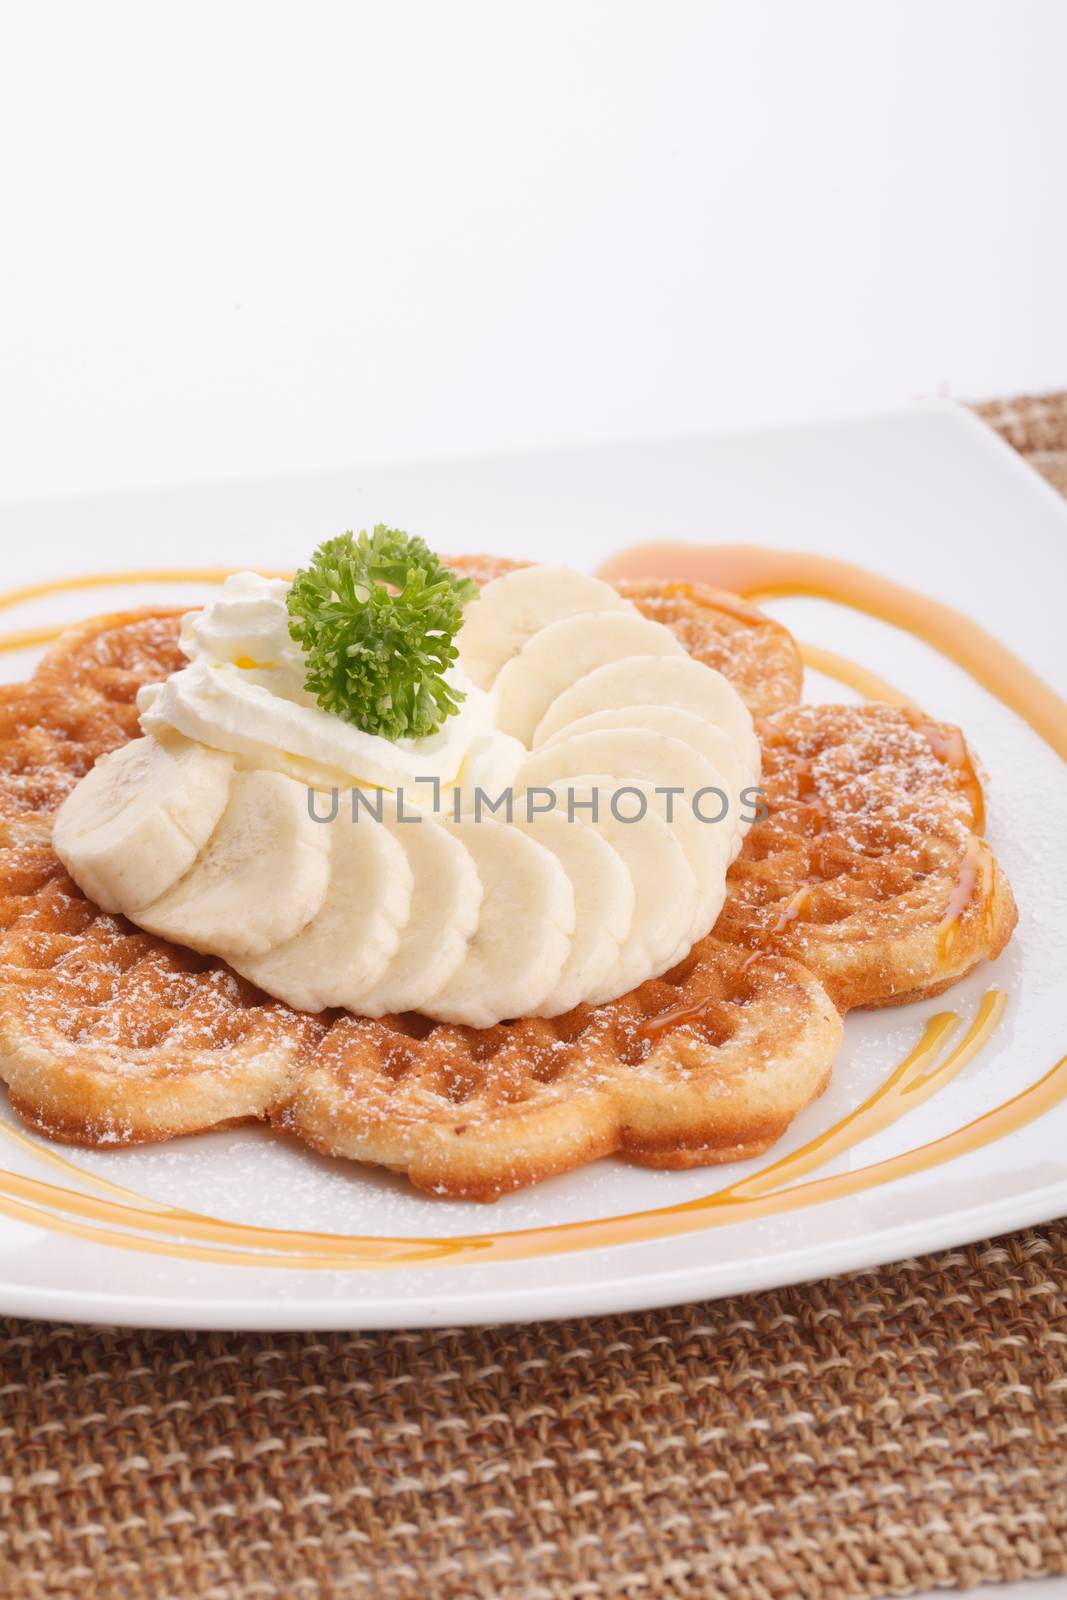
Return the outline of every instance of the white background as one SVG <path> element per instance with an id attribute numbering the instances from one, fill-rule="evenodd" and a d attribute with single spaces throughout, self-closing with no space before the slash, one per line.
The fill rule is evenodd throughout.
<path id="1" fill-rule="evenodd" d="M 683 431 L 865 410 L 939 392 L 972 397 L 1067 385 L 1067 209 L 1062 202 L 1067 133 L 1067 6 L 1059 0 L 566 0 L 358 4 L 350 0 L 33 1 L 0 13 L 0 497 L 258 473 L 580 438 Z"/>

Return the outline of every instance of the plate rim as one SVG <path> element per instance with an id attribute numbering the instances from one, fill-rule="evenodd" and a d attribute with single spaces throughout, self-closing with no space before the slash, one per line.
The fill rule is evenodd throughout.
<path id="1" fill-rule="evenodd" d="M 759 1256 L 754 1263 L 733 1263 L 710 1288 L 708 1261 L 656 1273 L 628 1273 L 546 1290 L 542 1281 L 517 1289 L 492 1286 L 405 1298 L 402 1294 L 363 1301 L 357 1290 L 366 1279 L 366 1269 L 325 1269 L 325 1273 L 351 1282 L 352 1298 L 293 1297 L 198 1301 L 195 1322 L 188 1321 L 189 1299 L 78 1291 L 39 1285 L 27 1287 L 0 1280 L 1 1314 L 83 1324 L 199 1331 L 377 1331 L 479 1326 L 559 1320 L 573 1317 L 620 1315 L 762 1292 L 864 1271 L 1050 1222 L 1067 1212 L 1067 1177 L 1007 1200 L 995 1200 L 900 1224 L 877 1235 L 859 1235 L 847 1241 L 828 1239 L 800 1254 L 795 1250 Z M 615 1303 L 623 1285 L 627 1290 L 625 1307 Z M 209 1269 L 234 1270 L 218 1262 Z M 63 1309 L 65 1296 L 77 1309 Z"/>

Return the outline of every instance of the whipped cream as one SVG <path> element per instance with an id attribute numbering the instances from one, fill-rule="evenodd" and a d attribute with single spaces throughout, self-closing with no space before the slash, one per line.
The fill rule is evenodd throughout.
<path id="1" fill-rule="evenodd" d="M 465 695 L 458 711 L 428 738 L 392 740 L 369 734 L 320 707 L 304 687 L 305 670 L 302 649 L 290 636 L 286 600 L 288 582 L 244 571 L 226 579 L 213 603 L 182 618 L 180 645 L 190 664 L 161 683 L 143 687 L 137 701 L 143 732 L 156 735 L 170 728 L 203 745 L 234 754 L 247 766 L 273 769 L 315 786 L 352 785 L 393 789 L 420 783 L 411 798 L 429 800 L 433 779 L 446 788 L 468 781 L 466 772 L 491 773 L 494 782 L 506 786 L 524 753 L 521 743 L 494 729 L 490 695 L 471 685 L 458 665 L 448 671 L 448 680 Z"/>

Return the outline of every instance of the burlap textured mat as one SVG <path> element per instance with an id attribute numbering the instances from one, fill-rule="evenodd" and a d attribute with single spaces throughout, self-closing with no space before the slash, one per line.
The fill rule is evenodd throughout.
<path id="1" fill-rule="evenodd" d="M 751 1600 L 896 1594 L 1067 1571 L 1067 1224 L 1058 1223 L 1009 1238 L 797 1289 L 663 1312 L 520 1328 L 372 1335 L 225 1336 L 114 1332 L 8 1321 L 0 1325 L 0 1596 L 114 1600 L 337 1596 L 554 1600 L 699 1596 Z M 1067 395 L 979 408 L 1067 492 Z"/>

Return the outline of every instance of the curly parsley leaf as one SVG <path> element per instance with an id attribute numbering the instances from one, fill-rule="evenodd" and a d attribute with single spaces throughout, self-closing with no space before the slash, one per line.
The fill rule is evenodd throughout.
<path id="1" fill-rule="evenodd" d="M 287 597 L 290 635 L 302 646 L 306 665 L 305 686 L 320 706 L 369 733 L 392 739 L 424 737 L 436 731 L 445 719 L 456 712 L 464 696 L 443 675 L 459 655 L 453 641 L 462 623 L 464 604 L 478 593 L 475 584 L 443 565 L 422 539 L 378 524 L 371 534 L 347 532 L 323 543 L 295 577 Z"/>

